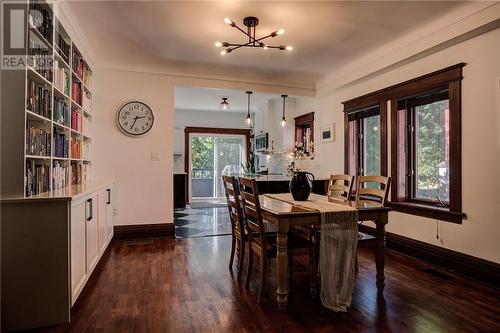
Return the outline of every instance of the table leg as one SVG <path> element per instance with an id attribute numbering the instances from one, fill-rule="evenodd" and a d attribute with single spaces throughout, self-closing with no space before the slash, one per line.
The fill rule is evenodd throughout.
<path id="1" fill-rule="evenodd" d="M 288 265 L 288 255 L 287 250 L 288 248 L 287 243 L 288 239 L 287 239 L 289 228 L 289 221 L 284 219 L 279 221 L 277 239 L 277 256 L 276 260 L 277 266 L 277 278 L 278 282 L 277 295 L 277 302 L 279 311 L 285 311 L 287 307 L 288 299 L 288 281 L 287 277 Z"/>
<path id="2" fill-rule="evenodd" d="M 388 212 L 384 212 L 379 214 L 378 219 L 376 222 L 376 246 L 375 250 L 376 272 L 377 270 L 376 279 L 377 279 L 376 284 L 380 292 L 382 292 L 385 285 L 384 264 L 385 266 L 385 251 L 386 235 L 385 226 L 388 221 Z"/>

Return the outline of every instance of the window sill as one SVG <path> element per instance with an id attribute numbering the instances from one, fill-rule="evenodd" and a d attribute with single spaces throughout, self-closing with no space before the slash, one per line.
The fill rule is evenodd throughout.
<path id="1" fill-rule="evenodd" d="M 462 219 L 466 217 L 466 214 L 459 212 L 455 212 L 451 211 L 446 207 L 439 207 L 407 202 L 389 202 L 389 206 L 395 211 L 419 216 L 450 222 L 460 224 L 462 223 Z"/>

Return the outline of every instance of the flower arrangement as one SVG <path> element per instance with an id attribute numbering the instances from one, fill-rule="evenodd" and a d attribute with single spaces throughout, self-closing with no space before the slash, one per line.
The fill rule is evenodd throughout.
<path id="1" fill-rule="evenodd" d="M 287 168 L 287 174 L 292 174 L 302 170 L 302 161 L 309 159 L 314 159 L 314 144 L 311 140 L 309 142 L 305 144 L 301 142 L 296 142 L 292 148 L 288 150 L 288 155 L 291 161 Z"/>

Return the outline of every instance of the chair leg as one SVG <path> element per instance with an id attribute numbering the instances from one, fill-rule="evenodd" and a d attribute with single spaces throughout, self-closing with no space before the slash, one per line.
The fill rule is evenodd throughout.
<path id="1" fill-rule="evenodd" d="M 267 271 L 267 265 L 268 261 L 267 260 L 267 256 L 263 253 L 261 254 L 260 263 L 260 285 L 258 295 L 257 303 L 260 304 L 262 301 L 266 283 Z"/>
<path id="2" fill-rule="evenodd" d="M 241 274 L 242 276 L 244 262 L 245 252 L 245 242 L 243 238 L 240 238 L 239 241 L 239 248 L 238 267 L 237 280 L 239 281 L 241 278 Z"/>
<path id="3" fill-rule="evenodd" d="M 250 243 L 249 245 L 249 255 L 247 267 L 247 271 L 245 283 L 246 288 L 250 287 L 249 286 L 250 281 L 252 272 L 253 262 L 253 250 L 250 246 Z"/>
<path id="4" fill-rule="evenodd" d="M 318 271 L 317 267 L 318 267 L 316 251 L 316 246 L 313 246 L 310 248 L 309 261 L 310 284 L 310 293 L 311 297 L 317 297 L 317 292 L 318 288 L 317 283 L 317 271 Z"/>
<path id="5" fill-rule="evenodd" d="M 229 270 L 233 270 L 232 269 L 234 258 L 236 242 L 236 238 L 234 234 L 232 236 L 231 250 L 229 264 Z"/>

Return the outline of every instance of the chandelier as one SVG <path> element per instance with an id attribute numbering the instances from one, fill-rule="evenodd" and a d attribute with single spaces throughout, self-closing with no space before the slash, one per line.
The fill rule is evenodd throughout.
<path id="1" fill-rule="evenodd" d="M 266 39 L 275 37 L 284 34 L 284 29 L 277 30 L 265 36 L 258 38 L 256 36 L 256 27 L 259 22 L 258 18 L 250 16 L 244 18 L 243 23 L 246 27 L 246 31 L 241 28 L 233 21 L 227 17 L 224 19 L 225 23 L 237 29 L 245 35 L 245 38 L 248 38 L 248 42 L 244 43 L 215 42 L 215 46 L 219 48 L 221 47 L 225 48 L 219 54 L 224 55 L 240 48 L 245 47 L 260 48 L 265 50 L 270 49 L 288 50 L 289 51 L 293 50 L 293 46 L 277 45 L 269 45 L 264 42 Z"/>

